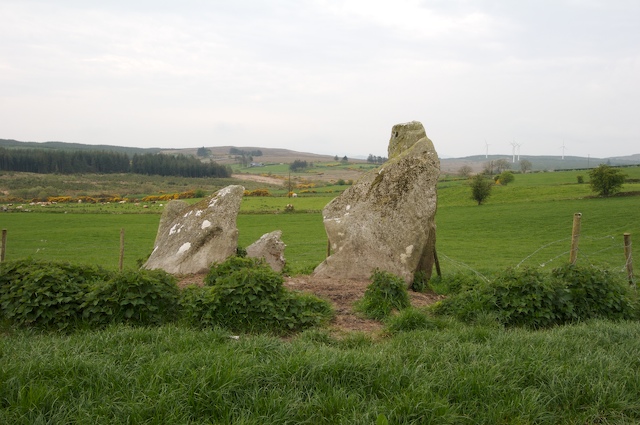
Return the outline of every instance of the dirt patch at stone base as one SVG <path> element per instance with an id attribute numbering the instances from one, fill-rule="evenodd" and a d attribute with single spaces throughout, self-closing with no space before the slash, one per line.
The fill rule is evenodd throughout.
<path id="1" fill-rule="evenodd" d="M 319 278 L 307 275 L 293 277 L 285 277 L 284 285 L 287 289 L 311 293 L 330 302 L 333 306 L 335 311 L 335 317 L 330 324 L 333 331 L 340 332 L 357 332 L 374 333 L 380 331 L 383 326 L 380 322 L 364 318 L 353 311 L 353 303 L 358 299 L 362 298 L 370 282 L 369 280 Z M 421 307 L 429 305 L 443 298 L 433 293 L 421 293 L 409 291 L 412 307 Z M 203 285 L 204 275 L 179 276 L 179 287 L 183 288 L 189 285 Z"/>

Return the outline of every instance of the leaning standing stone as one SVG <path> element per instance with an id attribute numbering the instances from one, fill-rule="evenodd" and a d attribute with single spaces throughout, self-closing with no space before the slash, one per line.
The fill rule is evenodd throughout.
<path id="1" fill-rule="evenodd" d="M 161 218 L 153 252 L 143 267 L 147 269 L 162 269 L 172 274 L 190 274 L 207 272 L 213 263 L 222 262 L 236 253 L 238 236 L 236 221 L 242 199 L 244 188 L 238 185 L 232 185 L 222 189 L 212 196 L 191 206 L 182 201 L 171 201 L 165 209 Z"/>

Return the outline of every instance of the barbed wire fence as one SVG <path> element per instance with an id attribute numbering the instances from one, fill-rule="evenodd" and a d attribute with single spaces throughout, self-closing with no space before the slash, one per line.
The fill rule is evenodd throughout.
<path id="1" fill-rule="evenodd" d="M 577 233 L 541 245 L 514 265 L 515 268 L 530 266 L 544 268 L 550 266 L 556 267 L 569 262 L 585 264 L 596 267 L 603 267 L 626 278 L 630 284 L 635 285 L 636 281 L 633 271 L 632 244 L 631 234 L 625 231 L 634 226 L 630 223 L 616 228 L 603 235 L 583 235 L 578 225 Z M 459 259 L 453 258 L 438 251 L 438 256 L 444 260 L 451 273 L 473 273 L 487 282 L 488 278 L 475 268 Z M 572 230 L 576 231 L 575 222 Z"/>
<path id="2" fill-rule="evenodd" d="M 119 237 L 115 236 L 116 232 L 112 230 L 114 237 L 101 238 L 94 240 L 87 238 L 82 244 L 74 243 L 75 249 L 67 250 L 68 241 L 58 238 L 25 238 L 23 234 L 18 233 L 22 244 L 29 246 L 28 250 L 18 249 L 21 253 L 12 255 L 12 259 L 30 258 L 36 260 L 40 259 L 56 261 L 70 261 L 77 260 L 81 262 L 91 263 L 95 258 L 89 254 L 107 251 L 112 253 L 113 260 L 110 266 L 117 267 L 121 272 L 125 267 L 125 246 L 134 251 L 135 246 L 125 240 L 125 228 L 118 229 Z M 0 242 L 0 264 L 6 261 L 8 229 L 2 229 L 2 238 Z M 128 256 L 127 261 L 129 267 L 140 261 L 140 252 Z M 57 255 L 61 252 L 65 252 L 65 255 Z"/>
<path id="3" fill-rule="evenodd" d="M 631 234 L 626 231 L 631 228 L 637 230 L 637 223 L 627 223 L 612 229 L 608 229 L 608 233 L 603 235 L 583 235 L 579 226 L 576 227 L 575 218 L 581 216 L 577 212 L 574 216 L 574 225 L 572 229 L 572 235 L 548 242 L 538 247 L 518 261 L 513 263 L 515 268 L 526 266 L 531 266 L 543 268 L 549 266 L 556 267 L 562 265 L 565 261 L 585 263 L 592 266 L 601 267 L 605 266 L 608 270 L 625 276 L 629 283 L 636 285 L 633 270 L 632 247 Z M 444 254 L 440 249 L 437 255 L 445 262 L 449 273 L 472 273 L 486 281 L 490 280 L 487 276 L 474 267 L 451 255 Z M 120 228 L 118 268 L 123 270 L 124 244 L 124 229 Z M 7 230 L 3 228 L 0 246 L 0 262 L 5 261 Z M 48 240 L 40 240 L 41 247 L 34 252 L 39 253 L 42 248 L 43 252 Z M 326 255 L 330 254 L 329 246 Z"/>

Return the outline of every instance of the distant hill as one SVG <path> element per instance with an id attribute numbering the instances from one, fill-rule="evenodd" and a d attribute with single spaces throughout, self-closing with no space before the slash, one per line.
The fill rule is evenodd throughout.
<path id="1" fill-rule="evenodd" d="M 526 160 L 531 163 L 533 171 L 554 171 L 574 169 L 586 169 L 595 167 L 601 164 L 606 164 L 616 166 L 621 166 L 636 165 L 640 164 L 640 154 L 630 155 L 630 156 L 606 158 L 600 158 L 569 156 L 527 156 L 520 155 L 520 161 Z M 467 165 L 471 167 L 474 172 L 481 171 L 489 161 L 495 161 L 501 159 L 506 159 L 511 165 L 512 170 L 520 170 L 520 163 L 517 158 L 513 163 L 513 155 L 477 155 L 459 158 L 449 158 L 441 159 L 441 171 L 447 173 L 456 173 L 462 166 Z"/>
<path id="2" fill-rule="evenodd" d="M 0 146 L 5 148 L 59 150 L 78 150 L 82 151 L 89 150 L 111 151 L 125 153 L 131 156 L 134 154 L 157 153 L 171 154 L 175 155 L 179 154 L 197 156 L 198 148 L 165 149 L 157 148 L 145 148 L 127 147 L 111 145 L 94 145 L 75 143 L 69 143 L 56 141 L 40 142 L 26 142 L 9 139 L 0 139 Z M 258 150 L 262 152 L 262 156 L 255 156 L 254 160 L 258 162 L 281 163 L 287 163 L 292 162 L 296 159 L 305 160 L 310 162 L 317 161 L 329 161 L 333 160 L 333 156 L 302 152 L 278 148 L 246 147 L 222 146 L 205 147 L 211 152 L 211 159 L 224 164 L 235 162 L 235 155 L 230 154 L 231 149 L 234 148 L 249 152 Z"/>
<path id="3" fill-rule="evenodd" d="M 143 148 L 127 147 L 108 145 L 92 145 L 76 143 L 69 143 L 56 141 L 42 142 L 24 142 L 11 139 L 0 139 L 0 147 L 8 148 L 33 149 L 60 150 L 72 150 L 79 151 L 94 150 L 114 152 L 125 153 L 131 156 L 136 153 L 140 154 L 147 153 L 157 153 L 162 150 L 158 148 Z"/>
<path id="4" fill-rule="evenodd" d="M 610 159 L 629 161 L 635 161 L 636 163 L 640 163 L 640 154 L 636 154 L 627 156 L 619 157 L 613 157 Z"/>
<path id="5" fill-rule="evenodd" d="M 262 151 L 262 156 L 253 155 L 253 162 L 270 163 L 290 163 L 297 159 L 312 162 L 324 162 L 331 161 L 335 158 L 330 155 L 324 155 L 279 148 L 271 148 L 248 146 L 243 147 L 229 146 L 204 146 L 212 153 L 209 158 L 221 164 L 231 164 L 236 162 L 236 155 L 230 153 L 233 148 L 247 152 Z M 567 156 L 520 156 L 520 160 L 526 160 L 531 162 L 533 171 L 553 170 L 582 169 L 593 168 L 600 164 L 606 164 L 618 166 L 635 165 L 640 164 L 640 153 L 628 156 L 604 158 L 598 158 Z M 0 147 L 11 148 L 53 149 L 68 150 L 96 150 L 122 152 L 131 156 L 135 154 L 151 153 L 180 154 L 197 156 L 198 148 L 167 149 L 126 147 L 109 145 L 93 145 L 52 141 L 40 143 L 34 142 L 24 142 L 8 139 L 0 139 Z M 514 163 L 512 155 L 476 155 L 458 158 L 441 158 L 441 170 L 445 173 L 455 173 L 464 165 L 468 165 L 475 171 L 480 171 L 488 161 L 505 159 L 511 163 L 513 170 L 520 170 L 518 159 Z M 350 162 L 367 162 L 359 157 L 351 157 Z"/>

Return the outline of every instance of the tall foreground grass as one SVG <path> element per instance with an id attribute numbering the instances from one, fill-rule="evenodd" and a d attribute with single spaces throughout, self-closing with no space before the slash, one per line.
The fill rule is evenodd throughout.
<path id="1" fill-rule="evenodd" d="M 149 329 L 119 326 L 96 332 L 78 333 L 68 336 L 17 331 L 0 339 L 0 423 L 15 424 L 60 423 L 134 423 L 347 424 L 372 424 L 382 414 L 393 424 L 413 423 L 464 424 L 531 423 L 541 424 L 634 423 L 640 422 L 640 323 L 593 322 L 535 332 L 478 326 L 472 327 L 441 321 L 439 330 L 402 333 L 376 343 L 358 333 L 337 341 L 321 331 L 307 331 L 289 342 L 266 336 L 231 338 L 222 331 L 197 331 L 171 326 Z"/>

